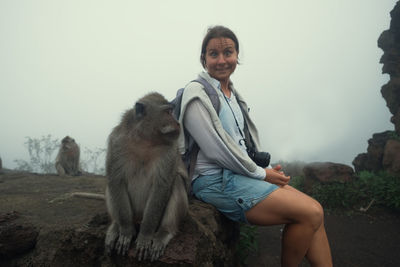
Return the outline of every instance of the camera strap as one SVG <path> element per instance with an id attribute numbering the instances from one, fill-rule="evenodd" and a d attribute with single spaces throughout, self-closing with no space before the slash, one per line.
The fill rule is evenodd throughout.
<path id="1" fill-rule="evenodd" d="M 227 98 L 224 93 L 224 98 L 230 109 L 234 118 L 240 134 L 242 138 L 243 139 L 239 140 L 239 145 L 242 145 L 242 140 L 244 143 L 248 156 L 259 166 L 263 168 L 265 168 L 269 165 L 270 161 L 270 154 L 266 152 L 257 152 L 255 145 L 247 125 L 245 117 L 244 120 L 244 134 L 240 127 L 234 112 Z M 237 100 L 237 103 L 243 116 L 245 112 L 243 107 Z"/>
<path id="2" fill-rule="evenodd" d="M 248 149 L 245 135 L 242 131 L 237 120 L 234 112 L 228 100 L 226 95 L 222 92 L 225 100 L 231 111 L 235 121 L 237 127 L 242 138 L 243 139 L 239 140 L 239 145 L 241 145 L 241 142 L 242 140 Z M 239 103 L 237 102 L 242 113 L 243 113 L 242 109 Z M 244 127 L 247 127 L 245 120 L 244 121 Z M 232 94 L 233 94 L 232 90 L 231 93 Z"/>

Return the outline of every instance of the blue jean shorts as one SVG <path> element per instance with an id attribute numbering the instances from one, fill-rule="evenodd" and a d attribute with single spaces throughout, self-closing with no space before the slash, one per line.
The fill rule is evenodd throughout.
<path id="1" fill-rule="evenodd" d="M 234 173 L 230 170 L 224 169 L 221 174 L 200 176 L 193 181 L 192 186 L 192 190 L 194 194 L 198 199 L 211 204 L 227 217 L 232 220 L 247 223 L 245 212 L 264 199 L 272 192 L 278 188 L 276 185 L 260 180 L 248 177 Z"/>

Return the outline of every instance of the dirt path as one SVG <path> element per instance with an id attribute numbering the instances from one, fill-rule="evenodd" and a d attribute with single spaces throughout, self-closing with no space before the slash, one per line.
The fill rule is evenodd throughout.
<path id="1" fill-rule="evenodd" d="M 16 211 L 22 215 L 27 220 L 36 225 L 40 226 L 42 231 L 46 231 L 62 229 L 69 227 L 79 226 L 86 223 L 92 218 L 94 214 L 107 212 L 104 200 L 86 199 L 71 196 L 72 192 L 79 192 L 104 193 L 106 184 L 105 177 L 97 176 L 61 177 L 54 175 L 39 175 L 24 173 L 7 173 L 5 174 L 0 174 L 0 212 L 7 213 L 5 212 Z"/>
<path id="2" fill-rule="evenodd" d="M 385 212 L 373 210 L 368 214 L 356 213 L 349 216 L 342 214 L 326 214 L 325 220 L 326 229 L 330 242 L 334 265 L 338 267 L 400 267 L 400 214 L 390 214 Z M 272 227 L 260 227 L 258 239 L 259 245 L 259 251 L 253 254 L 249 260 L 249 266 L 280 266 L 280 239 L 282 226 L 274 226 Z M 309 266 L 304 260 L 302 266 Z"/>

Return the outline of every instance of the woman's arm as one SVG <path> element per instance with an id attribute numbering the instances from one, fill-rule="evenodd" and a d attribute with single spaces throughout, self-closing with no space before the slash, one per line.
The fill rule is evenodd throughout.
<path id="1" fill-rule="evenodd" d="M 258 166 L 254 172 L 249 172 L 237 158 L 233 155 L 229 149 L 224 143 L 213 126 L 210 115 L 207 110 L 200 101 L 196 99 L 188 104 L 183 120 L 184 125 L 186 129 L 194 139 L 206 157 L 210 159 L 223 168 L 229 169 L 237 173 L 254 178 L 263 180 L 266 176 L 266 171 L 262 168 Z"/>

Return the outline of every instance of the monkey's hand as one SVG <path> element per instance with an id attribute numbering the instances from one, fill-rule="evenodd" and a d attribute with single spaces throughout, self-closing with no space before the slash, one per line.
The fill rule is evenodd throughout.
<path id="1" fill-rule="evenodd" d="M 139 261 L 141 261 L 150 258 L 150 251 L 152 243 L 152 239 L 151 236 L 146 236 L 139 234 L 139 235 L 136 240 L 136 254 Z"/>

